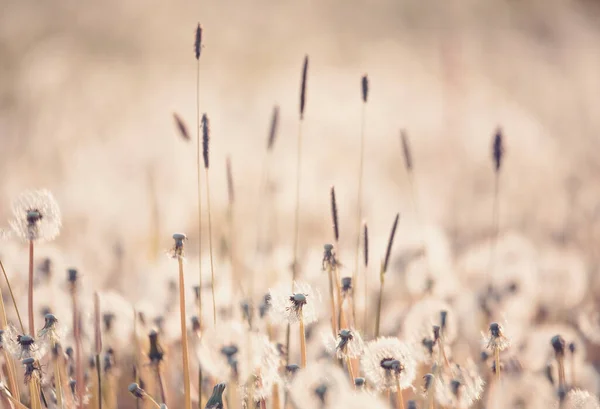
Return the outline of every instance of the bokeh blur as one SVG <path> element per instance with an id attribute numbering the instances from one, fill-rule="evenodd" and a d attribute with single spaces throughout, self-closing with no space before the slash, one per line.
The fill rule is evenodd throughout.
<path id="1" fill-rule="evenodd" d="M 357 233 L 357 194 L 362 104 L 360 78 L 367 73 L 370 85 L 365 126 L 364 218 L 370 226 L 373 278 L 396 212 L 401 213 L 389 287 L 392 295 L 421 293 L 423 265 L 411 262 L 424 243 L 437 284 L 435 294 L 451 303 L 458 313 L 469 313 L 475 304 L 460 299 L 464 282 L 484 283 L 482 277 L 492 267 L 492 282 L 525 292 L 502 308 L 526 356 L 536 353 L 523 332 L 532 323 L 570 323 L 596 365 L 596 341 L 600 341 L 595 303 L 600 293 L 598 239 L 600 232 L 600 188 L 597 184 L 600 118 L 595 112 L 600 103 L 600 3 L 589 0 L 460 0 L 154 1 L 0 0 L 0 227 L 8 226 L 13 198 L 26 189 L 48 188 L 62 210 L 63 228 L 59 238 L 38 251 L 61 256 L 57 266 L 79 266 L 88 288 L 116 292 L 131 302 L 147 306 L 157 299 L 168 301 L 168 282 L 177 272 L 161 273 L 175 231 L 189 234 L 190 277 L 197 277 L 198 221 L 196 159 L 196 61 L 193 48 L 196 24 L 202 23 L 204 45 L 200 59 L 200 112 L 208 115 L 211 129 L 211 197 L 215 254 L 226 254 L 231 243 L 225 163 L 230 156 L 235 187 L 234 234 L 240 272 L 256 270 L 257 237 L 268 244 L 271 263 L 287 267 L 292 259 L 300 73 L 305 54 L 309 56 L 306 112 L 303 126 L 300 243 L 302 274 L 311 277 L 320 272 L 323 243 L 332 242 L 329 187 L 335 186 L 340 218 L 340 258 L 350 270 L 354 264 Z M 488 265 L 494 228 L 493 211 L 495 177 L 492 159 L 492 139 L 499 126 L 504 136 L 505 157 L 498 181 L 498 236 L 494 267 Z M 9 276 L 24 278 L 18 290 L 24 293 L 27 263 L 25 245 L 13 239 L 0 242 L 0 256 L 10 261 Z M 415 162 L 412 184 L 404 167 L 399 130 L 407 133 Z M 280 106 L 279 128 L 272 155 L 265 153 L 273 106 Z M 188 142 L 178 134 L 172 113 L 183 118 L 193 138 Z M 202 249 L 206 257 L 208 226 L 204 203 Z M 595 371 L 586 388 L 600 393 L 600 378 Z M 391 332 L 397 328 L 397 316 L 392 314 L 381 322 Z M 479 341 L 479 326 L 476 321 L 468 331 Z M 257 300 L 269 282 L 265 279 L 255 290 Z M 531 356 L 532 368 L 541 370 L 543 362 Z M 390 308 L 406 305 L 390 297 Z M 288 276 L 285 268 L 274 279 Z"/>

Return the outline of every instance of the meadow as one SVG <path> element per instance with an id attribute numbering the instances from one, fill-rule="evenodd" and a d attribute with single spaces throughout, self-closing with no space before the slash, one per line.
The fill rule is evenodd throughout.
<path id="1" fill-rule="evenodd" d="M 274 2 L 259 0 L 254 5 L 228 1 L 216 4 L 110 2 L 86 7 L 62 0 L 54 6 L 8 1 L 0 22 L 0 222 L 0 407 L 15 409 L 217 408 L 222 409 L 435 409 L 600 408 L 600 337 L 598 259 L 597 117 L 593 112 L 600 94 L 597 6 L 590 2 L 527 2 L 388 1 Z"/>

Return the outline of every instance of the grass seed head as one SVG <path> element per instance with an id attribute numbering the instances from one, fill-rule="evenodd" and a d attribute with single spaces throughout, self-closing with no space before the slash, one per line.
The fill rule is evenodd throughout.
<path id="1" fill-rule="evenodd" d="M 199 60 L 203 46 L 202 43 L 202 26 L 198 23 L 195 34 L 194 49 L 195 53 L 195 57 L 198 61 Z"/>
<path id="2" fill-rule="evenodd" d="M 366 103 L 368 100 L 369 85 L 369 81 L 367 76 L 365 73 L 361 79 L 361 85 L 362 97 L 363 103 Z"/>

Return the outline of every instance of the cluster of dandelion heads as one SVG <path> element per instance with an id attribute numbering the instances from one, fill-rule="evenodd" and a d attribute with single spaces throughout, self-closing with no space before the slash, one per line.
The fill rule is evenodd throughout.
<path id="1" fill-rule="evenodd" d="M 401 388 L 405 389 L 411 386 L 416 376 L 417 362 L 415 358 L 415 354 L 412 347 L 396 338 L 392 337 L 382 337 L 367 343 L 361 360 L 361 364 L 366 376 L 372 387 L 381 390 L 389 390 L 396 391 L 398 381 Z"/>
<path id="2" fill-rule="evenodd" d="M 269 292 L 271 297 L 270 302 L 271 307 L 270 312 L 274 321 L 282 323 L 288 322 L 293 323 L 299 322 L 301 316 L 304 320 L 304 324 L 310 324 L 318 319 L 319 308 L 321 303 L 321 293 L 314 289 L 308 283 L 294 281 L 293 290 L 291 293 L 288 286 L 281 286 Z"/>
<path id="3" fill-rule="evenodd" d="M 347 358 L 358 358 L 363 354 L 364 348 L 364 341 L 359 331 L 353 328 L 341 329 L 338 333 L 337 337 L 333 337 L 330 331 L 326 331 L 324 335 L 324 344 L 327 351 L 335 355 L 338 359 Z"/>
<path id="4" fill-rule="evenodd" d="M 456 364 L 452 364 L 450 369 L 444 368 L 445 370 L 438 374 L 436 378 L 435 394 L 435 398 L 440 405 L 446 407 L 456 407 L 465 409 L 471 407 L 474 403 L 480 399 L 483 392 L 485 383 L 472 362 L 463 367 Z"/>
<path id="5" fill-rule="evenodd" d="M 59 234 L 62 223 L 60 209 L 52 194 L 46 190 L 33 190 L 22 193 L 13 201 L 12 206 L 13 217 L 10 223 L 12 229 L 15 234 L 23 240 L 28 241 L 49 241 L 55 239 Z"/>
<path id="6" fill-rule="evenodd" d="M 309 364 L 306 368 L 298 370 L 293 379 L 290 386 L 290 394 L 295 407 L 309 409 L 319 409 L 332 406 L 340 397 L 351 393 L 350 385 L 348 380 L 340 368 L 330 363 L 321 362 Z"/>

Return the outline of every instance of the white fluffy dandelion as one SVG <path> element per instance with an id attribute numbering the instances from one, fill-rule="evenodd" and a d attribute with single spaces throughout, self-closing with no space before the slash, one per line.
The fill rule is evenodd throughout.
<path id="1" fill-rule="evenodd" d="M 452 368 L 450 372 L 446 371 L 438 375 L 436 379 L 435 398 L 441 406 L 450 407 L 457 407 L 465 409 L 469 408 L 475 402 L 480 399 L 485 383 L 472 363 L 464 367 L 452 363 Z"/>
<path id="2" fill-rule="evenodd" d="M 15 234 L 23 240 L 28 241 L 50 241 L 56 238 L 59 234 L 61 226 L 61 216 L 60 209 L 52 194 L 46 190 L 36 190 L 25 192 L 21 194 L 13 201 L 12 206 L 13 218 L 10 222 L 11 227 Z"/>
<path id="3" fill-rule="evenodd" d="M 345 395 L 351 393 L 349 382 L 340 368 L 328 363 L 314 363 L 298 371 L 293 380 L 290 387 L 290 395 L 296 407 L 307 409 L 320 409 L 332 406 L 336 400 Z"/>
<path id="4" fill-rule="evenodd" d="M 405 343 L 396 338 L 388 337 L 383 337 L 366 344 L 364 354 L 361 360 L 362 367 L 371 385 L 378 390 L 387 390 L 396 391 L 399 385 L 400 389 L 405 389 L 411 386 L 416 376 L 416 369 L 417 363 L 411 347 Z"/>
<path id="5" fill-rule="evenodd" d="M 279 287 L 273 290 L 268 290 L 271 296 L 270 303 L 271 307 L 270 311 L 272 318 L 276 321 L 283 323 L 288 322 L 293 324 L 299 322 L 302 315 L 305 324 L 309 324 L 316 321 L 318 317 L 318 311 L 321 301 L 321 297 L 320 293 L 312 288 L 309 284 L 301 282 L 294 282 L 292 292 L 290 292 L 288 286 L 283 287 Z"/>
<path id="6" fill-rule="evenodd" d="M 324 337 L 324 342 L 327 352 L 334 353 L 338 359 L 351 358 L 351 359 L 360 357 L 363 353 L 364 349 L 364 342 L 359 332 L 354 329 L 341 329 L 338 334 L 338 336 L 334 338 L 332 334 L 329 331 Z"/>

